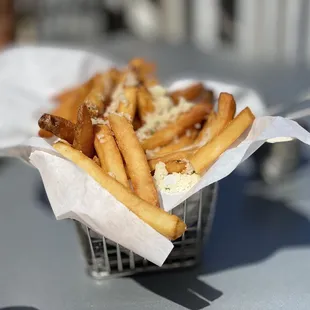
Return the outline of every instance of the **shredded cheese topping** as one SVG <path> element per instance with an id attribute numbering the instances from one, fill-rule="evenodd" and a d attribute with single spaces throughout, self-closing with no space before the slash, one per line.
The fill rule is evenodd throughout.
<path id="1" fill-rule="evenodd" d="M 200 176 L 197 174 L 192 172 L 191 174 L 183 173 L 185 174 L 179 173 L 175 173 L 169 174 L 163 162 L 160 162 L 156 164 L 154 176 L 155 182 L 157 187 L 161 192 L 170 193 L 176 193 L 186 191 L 193 187 L 200 179 Z"/>
<path id="2" fill-rule="evenodd" d="M 184 98 L 180 98 L 178 105 L 174 105 L 170 97 L 167 96 L 167 92 L 163 87 L 159 86 L 152 86 L 149 90 L 153 98 L 153 103 L 155 108 L 154 112 L 148 114 L 145 118 L 145 123 L 142 127 L 138 129 L 136 133 L 139 140 L 142 141 L 150 137 L 154 133 L 159 130 L 163 128 L 168 124 L 176 120 L 180 114 L 184 113 L 188 111 L 193 107 L 193 103 L 188 102 Z"/>

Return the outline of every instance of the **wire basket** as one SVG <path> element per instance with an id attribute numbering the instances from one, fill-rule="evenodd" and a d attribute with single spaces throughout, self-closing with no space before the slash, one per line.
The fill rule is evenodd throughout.
<path id="1" fill-rule="evenodd" d="M 86 259 L 88 272 L 90 276 L 98 280 L 114 277 L 126 276 L 144 272 L 160 271 L 194 266 L 199 262 L 201 255 L 203 243 L 208 236 L 212 225 L 218 189 L 217 182 L 201 190 L 173 209 L 171 213 L 175 214 L 183 219 L 189 229 L 178 239 L 173 242 L 174 248 L 161 268 L 157 266 L 129 250 L 119 245 L 104 237 L 99 236 L 86 226 L 76 222 L 76 226 L 84 255 Z"/>

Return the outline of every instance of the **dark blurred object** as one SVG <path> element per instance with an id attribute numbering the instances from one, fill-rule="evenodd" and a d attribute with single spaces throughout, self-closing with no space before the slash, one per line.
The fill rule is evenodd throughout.
<path id="1" fill-rule="evenodd" d="M 14 1 L 12 0 L 1 0 L 0 3 L 0 49 L 4 48 L 4 47 L 13 42 L 15 35 L 15 18 L 14 5 Z"/>

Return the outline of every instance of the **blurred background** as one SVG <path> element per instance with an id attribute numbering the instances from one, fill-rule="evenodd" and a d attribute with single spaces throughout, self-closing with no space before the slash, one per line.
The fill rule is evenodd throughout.
<path id="1" fill-rule="evenodd" d="M 14 42 L 63 41 L 79 42 L 103 40 L 116 35 L 123 34 L 132 35 L 142 40 L 173 44 L 189 43 L 203 51 L 229 52 L 230 57 L 235 57 L 250 60 L 257 59 L 269 62 L 283 62 L 293 64 L 299 63 L 310 64 L 310 21 L 309 17 L 310 7 L 308 0 L 171 0 L 74 0 L 2 0 L 0 6 L 0 41 L 2 46 Z"/>

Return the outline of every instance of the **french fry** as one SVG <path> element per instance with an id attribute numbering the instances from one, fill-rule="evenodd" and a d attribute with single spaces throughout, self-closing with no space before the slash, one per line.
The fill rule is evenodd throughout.
<path id="1" fill-rule="evenodd" d="M 138 76 L 143 78 L 149 75 L 154 73 L 156 71 L 156 67 L 154 63 L 148 62 L 141 58 L 133 58 L 129 63 L 129 67 L 133 69 L 133 70 L 137 72 Z"/>
<path id="2" fill-rule="evenodd" d="M 169 161 L 165 164 L 167 172 L 170 173 L 183 173 L 185 171 L 186 167 L 186 162 L 185 162 L 181 160 L 172 160 L 174 161 Z"/>
<path id="3" fill-rule="evenodd" d="M 141 120 L 144 121 L 146 115 L 151 113 L 154 112 L 155 108 L 153 104 L 153 100 L 152 96 L 148 90 L 144 86 L 140 86 L 138 90 L 137 96 L 138 104 L 138 112 Z"/>
<path id="4" fill-rule="evenodd" d="M 88 110 L 85 104 L 82 104 L 79 109 L 78 112 L 78 118 L 77 123 L 75 127 L 75 133 L 73 143 L 73 147 L 78 150 L 82 152 L 87 156 L 91 158 L 94 156 L 94 134 L 93 127 L 90 115 Z"/>
<path id="5" fill-rule="evenodd" d="M 111 80 L 109 75 L 107 74 L 98 74 L 94 77 L 93 84 L 93 85 L 88 94 L 84 100 L 84 102 L 86 105 L 92 117 L 96 117 L 101 114 L 103 114 L 106 97 L 112 87 L 112 80 Z"/>
<path id="6" fill-rule="evenodd" d="M 114 139 L 113 135 L 110 129 L 107 125 L 96 125 L 94 131 L 95 129 L 95 135 L 94 146 L 95 148 L 101 163 L 101 167 L 109 174 L 115 178 L 115 179 L 126 187 L 130 187 L 124 166 L 122 157 Z"/>
<path id="7" fill-rule="evenodd" d="M 132 125 L 125 117 L 115 114 L 110 114 L 108 119 L 115 136 L 118 146 L 125 161 L 127 168 L 128 174 L 131 180 L 134 191 L 139 197 L 154 206 L 159 207 L 159 203 L 157 191 L 153 179 L 151 175 L 146 156 L 134 131 Z"/>
<path id="8" fill-rule="evenodd" d="M 82 85 L 80 85 L 72 89 L 64 91 L 64 92 L 54 98 L 56 101 L 60 101 L 56 108 L 53 109 L 50 113 L 51 115 L 58 116 L 71 121 L 71 122 L 76 123 L 77 117 L 77 112 L 80 105 L 83 101 L 85 97 L 88 93 L 93 83 L 94 76 Z M 45 131 L 41 128 L 38 133 L 39 137 L 48 138 L 53 135 Z"/>
<path id="9" fill-rule="evenodd" d="M 200 102 L 204 102 L 208 104 L 210 103 L 213 104 L 214 100 L 214 95 L 213 91 L 208 89 L 204 89 L 202 93 L 198 98 L 197 100 Z M 196 100 L 197 99 L 193 100 L 196 101 Z"/>
<path id="10" fill-rule="evenodd" d="M 70 160 L 86 172 L 97 182 L 119 201 L 127 207 L 131 211 L 136 214 L 139 218 L 152 227 L 158 232 L 169 239 L 174 240 L 181 236 L 186 229 L 186 225 L 181 219 L 174 215 L 169 214 L 160 208 L 156 208 L 152 205 L 138 197 L 127 188 L 104 172 L 95 162 L 70 146 L 61 142 L 54 144 L 55 149 L 66 158 Z"/>
<path id="11" fill-rule="evenodd" d="M 63 97 L 63 99 L 60 103 L 58 107 L 53 111 L 49 114 L 60 116 L 73 122 L 76 123 L 77 119 L 77 112 L 79 107 L 82 103 L 84 99 L 87 95 L 92 87 L 95 76 L 94 76 L 86 82 L 75 89 L 70 95 Z"/>
<path id="12" fill-rule="evenodd" d="M 124 92 L 125 100 L 121 100 L 117 110 L 118 113 L 122 113 L 127 114 L 133 121 L 136 112 L 137 102 L 137 88 L 135 87 L 125 87 Z"/>
<path id="13" fill-rule="evenodd" d="M 101 167 L 101 163 L 99 158 L 95 155 L 93 158 L 93 161 L 100 167 Z"/>
<path id="14" fill-rule="evenodd" d="M 231 94 L 225 93 L 221 93 L 219 97 L 218 104 L 218 113 L 212 111 L 195 141 L 195 144 L 198 145 L 202 143 L 204 144 L 211 140 L 221 132 L 229 123 L 234 117 L 236 109 L 236 104 L 234 98 Z"/>
<path id="15" fill-rule="evenodd" d="M 73 142 L 74 138 L 74 124 L 71 122 L 61 117 L 48 114 L 43 114 L 40 118 L 38 122 L 39 127 L 43 130 L 52 134 L 52 136 L 54 135 L 62 139 L 67 141 L 71 144 Z"/>
<path id="16" fill-rule="evenodd" d="M 143 84 L 148 88 L 148 87 L 152 87 L 158 85 L 159 85 L 159 81 L 155 78 L 148 78 L 144 80 Z"/>
<path id="17" fill-rule="evenodd" d="M 151 159 L 148 162 L 151 171 L 154 171 L 155 169 L 156 164 L 160 162 L 167 163 L 173 161 L 180 161 L 189 159 L 194 153 L 197 149 L 189 149 L 191 150 L 180 151 L 172 153 L 166 155 Z"/>
<path id="18" fill-rule="evenodd" d="M 95 75 L 82 84 L 68 89 L 63 90 L 63 91 L 56 95 L 52 98 L 54 102 L 57 102 L 61 104 L 69 100 L 82 90 L 86 89 L 86 93 L 89 91 L 92 86 L 94 80 L 96 76 L 97 75 Z"/>
<path id="19" fill-rule="evenodd" d="M 141 142 L 142 146 L 144 150 L 152 150 L 158 147 L 164 146 L 170 143 L 175 137 L 180 136 L 185 133 L 186 130 L 191 127 L 195 124 L 201 122 L 206 116 L 211 111 L 212 107 L 211 105 L 206 105 L 201 103 L 195 105 L 187 112 L 181 114 L 174 123 L 171 123 L 162 129 L 156 132 L 149 138 Z"/>
<path id="20" fill-rule="evenodd" d="M 174 142 L 174 141 L 167 145 L 161 148 L 156 152 L 154 154 L 152 157 L 156 157 L 175 152 L 180 150 L 185 147 L 192 145 L 194 141 L 198 134 L 198 130 L 194 129 L 188 129 L 184 135 L 176 142 Z"/>
<path id="21" fill-rule="evenodd" d="M 42 138 L 48 139 L 49 138 L 53 137 L 53 134 L 52 133 L 41 128 L 40 128 L 38 132 L 38 135 Z"/>
<path id="22" fill-rule="evenodd" d="M 189 160 L 193 167 L 196 173 L 201 174 L 211 166 L 218 158 L 218 157 L 232 145 L 254 121 L 255 117 L 249 108 L 245 108 L 226 126 L 224 130 L 219 133 L 219 135 L 214 138 L 208 143 L 207 143 L 196 152 Z"/>
<path id="23" fill-rule="evenodd" d="M 205 89 L 203 84 L 201 83 L 195 83 L 185 88 L 177 90 L 174 91 L 169 94 L 171 98 L 175 104 L 178 104 L 181 97 L 187 100 L 188 101 L 193 101 L 203 94 L 202 93 Z"/>
<path id="24" fill-rule="evenodd" d="M 111 80 L 113 84 L 113 86 L 114 86 L 120 82 L 121 74 L 121 72 L 116 68 L 112 68 L 108 71 L 108 75 Z"/>

